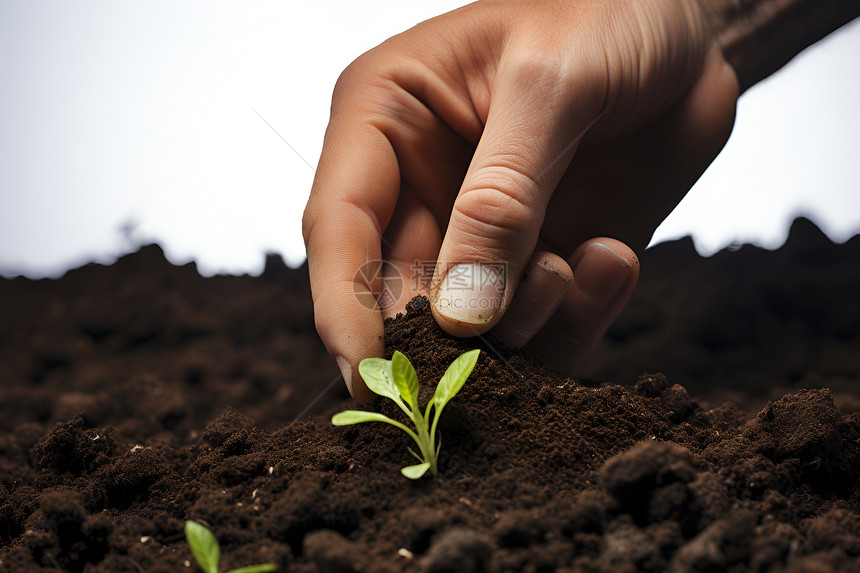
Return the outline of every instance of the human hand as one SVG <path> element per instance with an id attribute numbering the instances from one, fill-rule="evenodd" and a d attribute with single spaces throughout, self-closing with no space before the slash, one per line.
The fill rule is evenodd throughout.
<path id="1" fill-rule="evenodd" d="M 594 345 L 628 299 L 638 276 L 638 259 L 629 247 L 644 248 L 654 229 L 681 199 L 723 146 L 733 125 L 738 85 L 695 1 L 659 0 L 547 0 L 531 2 L 479 2 L 423 23 L 363 55 L 343 72 L 335 89 L 324 147 L 303 221 L 318 332 L 357 400 L 373 399 L 356 372 L 361 358 L 382 355 L 383 312 L 371 302 L 387 277 L 405 276 L 401 298 L 384 310 L 393 315 L 417 292 L 429 293 L 437 321 L 447 332 L 462 336 L 479 335 L 492 328 L 502 340 L 517 346 L 529 344 L 551 365 L 570 372 Z M 430 292 L 410 284 L 415 261 L 438 261 Z M 452 288 L 451 273 L 477 279 L 487 274 L 503 280 L 465 291 Z M 380 275 L 356 273 L 369 261 L 388 261 Z"/>

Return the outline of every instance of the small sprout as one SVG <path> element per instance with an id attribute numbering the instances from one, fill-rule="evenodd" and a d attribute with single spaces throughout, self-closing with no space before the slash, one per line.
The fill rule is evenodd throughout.
<path id="1" fill-rule="evenodd" d="M 418 403 L 418 381 L 416 372 L 405 355 L 395 350 L 391 361 L 378 358 L 368 358 L 361 361 L 359 371 L 368 388 L 375 393 L 393 400 L 415 425 L 415 432 L 405 425 L 379 413 L 349 410 L 335 414 L 332 418 L 332 423 L 338 426 L 377 421 L 394 425 L 408 434 L 417 443 L 421 456 L 410 449 L 410 453 L 421 463 L 402 468 L 401 473 L 409 479 L 419 479 L 429 470 L 435 475 L 437 471 L 437 459 L 441 443 L 436 444 L 436 431 L 439 418 L 444 407 L 460 390 L 476 364 L 480 351 L 476 349 L 463 354 L 454 360 L 441 379 L 422 416 Z M 430 418 L 431 408 L 433 412 L 432 424 Z"/>
<path id="2" fill-rule="evenodd" d="M 185 523 L 185 535 L 193 556 L 202 570 L 206 573 L 219 573 L 220 553 L 220 548 L 217 540 L 212 532 L 201 524 L 190 520 Z M 263 573 L 277 571 L 277 565 L 269 563 L 267 564 L 254 565 L 231 570 L 225 573 Z"/>

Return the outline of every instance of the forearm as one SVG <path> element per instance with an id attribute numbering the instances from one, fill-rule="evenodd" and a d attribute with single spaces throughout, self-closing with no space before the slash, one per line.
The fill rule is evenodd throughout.
<path id="1" fill-rule="evenodd" d="M 710 22 L 727 61 L 735 68 L 742 92 L 775 72 L 801 51 L 860 15 L 860 0 L 699 0 Z"/>

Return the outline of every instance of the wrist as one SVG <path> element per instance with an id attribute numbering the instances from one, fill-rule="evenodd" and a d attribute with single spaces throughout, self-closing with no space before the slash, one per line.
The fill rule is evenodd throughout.
<path id="1" fill-rule="evenodd" d="M 727 61 L 733 66 L 738 77 L 742 92 L 778 70 L 801 51 L 860 15 L 860 3 L 853 0 L 698 0 Z"/>

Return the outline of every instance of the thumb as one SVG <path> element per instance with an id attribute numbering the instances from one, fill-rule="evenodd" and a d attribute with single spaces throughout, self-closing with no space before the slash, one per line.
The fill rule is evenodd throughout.
<path id="1" fill-rule="evenodd" d="M 506 88 L 505 93 L 495 94 L 484 131 L 453 207 L 446 233 L 439 254 L 430 293 L 434 317 L 443 329 L 456 336 L 472 336 L 484 333 L 498 323 L 509 306 L 524 270 L 534 251 L 549 200 L 595 115 L 571 105 L 553 105 L 552 98 L 560 103 L 564 88 L 558 76 L 534 71 L 519 74 L 514 81 L 500 81 Z M 578 100 L 567 93 L 566 101 Z"/>

